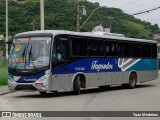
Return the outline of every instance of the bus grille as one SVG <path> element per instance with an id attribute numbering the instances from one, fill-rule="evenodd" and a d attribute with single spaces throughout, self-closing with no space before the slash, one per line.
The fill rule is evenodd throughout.
<path id="1" fill-rule="evenodd" d="M 15 90 L 38 90 L 32 85 L 17 85 L 15 88 Z"/>

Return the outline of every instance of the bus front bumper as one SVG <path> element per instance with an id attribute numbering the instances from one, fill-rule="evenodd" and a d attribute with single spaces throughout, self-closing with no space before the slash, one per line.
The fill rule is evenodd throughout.
<path id="1" fill-rule="evenodd" d="M 44 84 L 46 83 L 40 82 L 42 83 L 37 82 L 31 83 L 16 83 L 18 82 L 8 80 L 8 87 L 10 91 L 16 91 L 20 90 L 24 91 L 33 90 L 37 90 L 41 92 L 47 92 L 48 90 L 48 85 Z"/>

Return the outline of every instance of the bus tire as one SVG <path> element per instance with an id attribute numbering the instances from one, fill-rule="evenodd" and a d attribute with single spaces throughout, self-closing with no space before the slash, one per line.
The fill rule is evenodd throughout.
<path id="1" fill-rule="evenodd" d="M 134 89 L 136 86 L 137 81 L 137 77 L 135 73 L 131 73 L 129 77 L 129 84 L 128 85 L 129 89 Z"/>
<path id="2" fill-rule="evenodd" d="M 42 95 L 46 95 L 46 92 L 38 92 Z"/>
<path id="3" fill-rule="evenodd" d="M 74 81 L 73 89 L 73 93 L 76 95 L 79 95 L 80 93 L 80 88 L 81 88 L 80 84 L 81 86 L 80 81 L 80 76 L 77 76 Z"/>

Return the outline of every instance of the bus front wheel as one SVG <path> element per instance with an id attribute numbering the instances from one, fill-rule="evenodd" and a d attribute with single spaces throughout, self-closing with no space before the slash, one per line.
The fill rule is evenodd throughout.
<path id="1" fill-rule="evenodd" d="M 73 87 L 73 92 L 75 95 L 79 95 L 80 93 L 80 87 L 81 89 L 80 82 L 80 76 L 77 76 L 75 79 Z"/>
<path id="2" fill-rule="evenodd" d="M 136 86 L 137 81 L 137 77 L 135 73 L 131 73 L 129 77 L 129 83 L 128 87 L 131 89 L 134 89 Z"/>

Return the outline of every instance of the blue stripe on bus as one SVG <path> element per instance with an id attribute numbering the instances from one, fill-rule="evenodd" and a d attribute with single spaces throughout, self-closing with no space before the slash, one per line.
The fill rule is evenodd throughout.
<path id="1" fill-rule="evenodd" d="M 127 71 L 135 70 L 139 71 L 146 70 L 146 71 L 153 70 L 157 70 L 158 68 L 158 64 L 157 59 L 141 59 L 138 63 L 129 68 Z"/>
<path id="2" fill-rule="evenodd" d="M 66 65 L 56 69 L 52 70 L 52 74 L 70 74 L 80 72 L 87 73 L 104 72 L 114 72 L 129 71 L 134 70 L 138 71 L 149 70 L 157 70 L 157 59 L 148 59 L 132 60 L 132 59 L 128 61 L 128 64 L 126 61 L 122 60 L 123 63 L 126 63 L 122 66 L 120 66 L 119 63 L 120 59 L 116 58 L 87 58 L 89 59 L 85 59 L 79 60 L 77 61 Z"/>
<path id="3" fill-rule="evenodd" d="M 29 83 L 37 81 L 38 79 L 45 75 L 45 72 L 43 72 L 41 73 L 36 75 L 28 76 L 15 76 L 10 73 L 8 74 L 9 76 L 10 77 L 15 80 L 17 78 L 16 82 L 21 83 L 27 83 L 28 82 Z"/>

